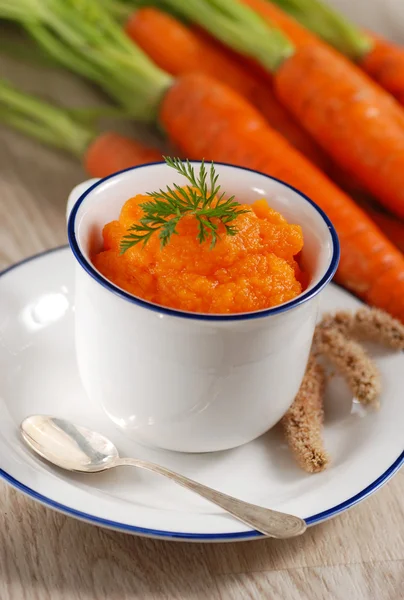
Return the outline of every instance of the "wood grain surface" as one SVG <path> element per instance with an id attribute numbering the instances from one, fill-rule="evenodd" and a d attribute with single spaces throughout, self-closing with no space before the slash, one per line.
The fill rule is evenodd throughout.
<path id="1" fill-rule="evenodd" d="M 117 600 L 206 599 L 211 600 L 254 599 L 277 600 L 402 600 L 404 596 L 404 470 L 374 496 L 335 519 L 310 529 L 303 537 L 288 541 L 269 540 L 213 545 L 176 543 L 150 540 L 99 529 L 47 509 L 9 487 L 0 479 L 0 600 Z M 78 162 L 61 153 L 49 150 L 2 126 L 0 130 L 0 268 L 47 248 L 62 244 L 66 241 L 64 216 L 66 197 L 71 188 L 86 177 Z M 71 76 L 51 70 L 38 71 L 13 61 L 0 59 L 0 76 L 6 76 L 28 89 L 72 105 L 101 102 L 99 94 Z"/>

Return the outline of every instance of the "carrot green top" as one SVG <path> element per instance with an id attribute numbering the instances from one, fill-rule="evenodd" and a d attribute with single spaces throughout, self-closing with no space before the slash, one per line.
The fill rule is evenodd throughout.
<path id="1" fill-rule="evenodd" d="M 163 8 L 167 8 L 175 14 L 198 24 L 231 48 L 255 59 L 272 72 L 276 71 L 280 64 L 293 53 L 294 49 L 287 37 L 274 26 L 269 26 L 267 18 L 265 21 L 251 8 L 238 0 L 158 0 L 157 4 Z M 335 11 L 320 0 L 272 0 L 282 9 L 326 41 L 351 58 L 359 58 L 366 54 L 372 47 L 371 39 Z M 118 0 L 103 0 L 113 13 L 122 12 L 122 3 Z M 144 0 L 128 0 L 127 4 L 138 6 L 144 4 Z"/>
<path id="2" fill-rule="evenodd" d="M 125 15 L 126 7 L 141 5 L 140 0 L 80 0 L 0 0 L 0 17 L 19 21 L 40 46 L 60 64 L 97 83 L 136 119 L 155 120 L 161 98 L 173 79 L 153 63 L 125 34 L 116 19 Z M 283 61 L 293 54 L 295 48 L 282 31 L 272 26 L 247 5 L 237 0 L 160 0 L 159 4 L 200 25 L 227 45 L 247 56 L 255 59 L 271 72 L 276 72 Z M 318 0 L 276 0 L 281 7 L 289 11 L 317 33 L 351 56 L 358 57 L 370 50 L 371 44 L 367 37 Z"/>
<path id="3" fill-rule="evenodd" d="M 96 136 L 96 132 L 90 126 L 80 123 L 78 119 L 74 118 L 74 113 L 60 107 L 55 106 L 32 95 L 21 91 L 14 87 L 4 80 L 0 80 L 0 120 L 20 131 L 50 146 L 66 150 L 79 157 L 83 156 L 87 147 Z"/>
<path id="4" fill-rule="evenodd" d="M 165 90 L 171 84 L 172 78 L 154 65 L 147 57 L 125 34 L 120 26 L 98 0 L 0 0 L 0 18 L 6 18 L 20 22 L 26 30 L 47 53 L 60 64 L 97 83 L 136 119 L 155 120 L 160 100 Z"/>
<path id="5" fill-rule="evenodd" d="M 197 23 L 223 42 L 238 51 L 257 60 L 265 67 L 271 71 L 276 71 L 280 64 L 293 53 L 294 49 L 292 44 L 283 33 L 274 27 L 270 27 L 261 17 L 248 7 L 236 0 L 162 0 L 161 4 L 171 9 L 177 14 Z"/>
<path id="6" fill-rule="evenodd" d="M 271 0 L 287 13 L 298 21 L 305 27 L 313 32 L 341 52 L 352 59 L 359 59 L 368 53 L 371 49 L 373 41 L 366 34 L 335 10 L 321 0 Z"/>
<path id="7" fill-rule="evenodd" d="M 19 21 L 37 42 L 58 62 L 99 84 L 123 106 L 132 108 L 135 117 L 149 119 L 155 116 L 162 93 L 172 79 L 152 63 L 146 56 L 124 33 L 114 18 L 125 10 L 124 3 L 114 0 L 40 0 L 0 0 L 0 17 Z M 269 26 L 259 15 L 236 0 L 163 0 L 161 4 L 198 23 L 224 42 L 238 51 L 258 60 L 267 69 L 274 72 L 284 60 L 293 53 L 293 46 L 282 32 Z"/>

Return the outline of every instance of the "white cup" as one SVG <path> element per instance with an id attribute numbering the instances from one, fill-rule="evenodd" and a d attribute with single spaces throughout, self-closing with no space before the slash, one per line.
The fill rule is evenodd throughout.
<path id="1" fill-rule="evenodd" d="M 212 315 L 191 313 L 165 308 L 132 296 L 104 278 L 92 265 L 90 255 L 102 245 L 101 230 L 106 223 L 117 218 L 124 202 L 132 196 L 176 183 L 183 185 L 186 181 L 164 163 L 155 163 L 126 170 L 101 180 L 92 180 L 75 187 L 69 198 L 68 237 L 76 262 L 75 321 L 76 351 L 81 380 L 89 397 L 99 403 L 115 424 L 140 443 L 176 451 L 201 452 L 229 449 L 251 441 L 271 428 L 289 408 L 299 388 L 307 362 L 317 315 L 319 293 L 330 281 L 336 269 L 339 256 L 339 244 L 334 228 L 321 210 L 300 192 L 266 175 L 244 168 L 216 163 L 222 189 L 242 203 L 250 203 L 263 197 L 290 222 L 301 224 L 304 234 L 303 267 L 311 273 L 310 285 L 300 296 L 283 305 L 253 313 L 228 315 Z"/>

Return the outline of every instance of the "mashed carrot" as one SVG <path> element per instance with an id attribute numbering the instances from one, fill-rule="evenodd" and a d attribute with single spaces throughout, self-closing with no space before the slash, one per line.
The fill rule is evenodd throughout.
<path id="1" fill-rule="evenodd" d="M 249 211 L 239 215 L 233 223 L 238 230 L 235 236 L 226 235 L 223 225 L 219 224 L 220 239 L 212 250 L 208 241 L 201 245 L 197 239 L 197 224 L 194 216 L 184 216 L 177 225 L 178 235 L 173 235 L 169 243 L 162 249 L 157 235 L 153 235 L 145 246 L 138 244 L 120 255 L 120 242 L 130 226 L 144 215 L 139 205 L 151 199 L 147 196 L 137 195 L 124 204 L 118 221 L 109 222 L 103 229 L 104 249 L 93 257 L 94 266 L 108 279 L 121 288 L 140 298 L 164 306 L 194 312 L 226 314 L 255 311 L 275 306 L 292 299 L 302 292 L 303 277 L 295 258 L 303 246 L 302 227 L 288 223 L 282 215 L 270 208 L 265 200 L 260 200 L 249 206 L 242 206 Z"/>

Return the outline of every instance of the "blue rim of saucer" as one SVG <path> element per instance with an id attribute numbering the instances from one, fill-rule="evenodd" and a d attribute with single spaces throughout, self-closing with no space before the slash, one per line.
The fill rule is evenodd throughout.
<path id="1" fill-rule="evenodd" d="M 312 288 L 288 302 L 272 308 L 254 312 L 228 315 L 223 315 L 196 313 L 167 308 L 148 302 L 137 297 L 116 286 L 100 274 L 85 257 L 81 251 L 75 233 L 75 222 L 78 210 L 88 195 L 96 188 L 105 182 L 124 173 L 163 164 L 163 160 L 155 162 L 128 168 L 115 173 L 98 181 L 92 185 L 78 198 L 69 215 L 67 230 L 69 243 L 73 253 L 78 262 L 87 273 L 102 286 L 125 300 L 159 314 L 182 318 L 212 322 L 227 322 L 256 319 L 278 314 L 289 310 L 306 302 L 318 294 L 331 280 L 337 269 L 340 257 L 340 246 L 338 236 L 332 223 L 323 210 L 306 195 L 294 187 L 281 180 L 256 170 L 215 161 L 216 165 L 226 166 L 258 174 L 281 184 L 295 192 L 305 200 L 319 213 L 329 230 L 333 245 L 332 255 L 329 266 L 320 281 Z M 189 161 L 195 165 L 200 165 L 202 161 Z"/>
<path id="2" fill-rule="evenodd" d="M 77 510 L 48 498 L 17 480 L 7 472 L 0 468 L 0 477 L 22 493 L 48 507 L 73 517 L 99 526 L 129 533 L 168 540 L 186 540 L 211 542 L 248 540 L 264 538 L 263 534 L 255 530 L 231 533 L 197 533 L 173 532 L 140 527 L 105 519 Z M 404 463 L 404 450 L 387 470 L 374 481 L 357 494 L 339 504 L 324 511 L 308 517 L 304 519 L 308 526 L 314 525 L 331 518 L 352 507 L 366 498 L 376 491 L 389 481 Z M 0 273 L 0 277 L 25 264 L 43 257 L 51 253 L 67 251 L 70 246 L 66 245 L 48 250 L 27 258 L 7 268 Z"/>

